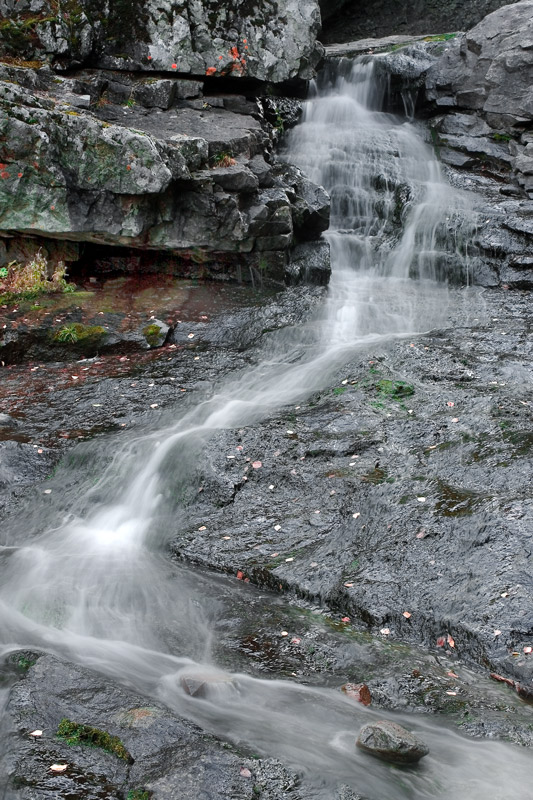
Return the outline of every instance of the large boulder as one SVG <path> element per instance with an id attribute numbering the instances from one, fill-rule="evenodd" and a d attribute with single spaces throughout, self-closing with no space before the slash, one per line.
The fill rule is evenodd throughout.
<path id="1" fill-rule="evenodd" d="M 270 0 L 266 4 L 247 0 L 190 0 L 182 5 L 165 0 L 65 0 L 59 4 L 51 0 L 0 0 L 0 52 L 16 58 L 49 59 L 58 70 L 86 64 L 114 69 L 145 70 L 203 75 L 225 75 L 237 78 L 246 76 L 266 81 L 280 82 L 296 77 L 311 78 L 323 51 L 315 39 L 321 22 L 318 0 Z"/>

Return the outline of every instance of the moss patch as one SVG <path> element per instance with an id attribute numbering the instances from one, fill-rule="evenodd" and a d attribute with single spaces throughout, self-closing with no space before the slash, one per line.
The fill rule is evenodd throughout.
<path id="1" fill-rule="evenodd" d="M 64 717 L 59 724 L 56 736 L 60 739 L 64 740 L 69 746 L 84 745 L 99 748 L 118 757 L 132 764 L 134 760 L 119 738 L 111 735 L 104 731 L 94 727 L 74 722 Z"/>

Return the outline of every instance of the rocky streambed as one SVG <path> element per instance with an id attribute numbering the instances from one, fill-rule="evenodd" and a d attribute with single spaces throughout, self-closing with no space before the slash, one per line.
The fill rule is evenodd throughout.
<path id="1" fill-rule="evenodd" d="M 419 713 L 434 715 L 464 735 L 497 737 L 523 746 L 532 744 L 530 591 L 530 399 L 526 390 L 531 366 L 527 292 L 458 289 L 451 291 L 449 326 L 411 339 L 362 350 L 322 390 L 256 424 L 218 433 L 208 441 L 180 498 L 179 530 L 171 514 L 164 520 L 172 554 L 183 566 L 167 564 L 172 581 L 203 587 L 204 597 L 217 597 L 211 658 L 226 670 L 339 690 L 346 683 L 367 684 L 373 709 L 415 714 L 407 725 L 416 726 Z M 189 324 L 195 337 L 139 356 L 104 356 L 75 363 L 30 362 L 7 370 L 19 397 L 4 395 L 7 414 L 2 417 L 2 529 L 40 532 L 73 505 L 101 475 L 126 436 L 163 427 L 229 371 L 257 364 L 273 329 L 303 321 L 325 290 L 293 289 L 258 306 L 229 311 Z M 254 786 L 266 797 L 299 796 L 300 778 L 278 762 L 249 760 L 250 753 L 220 744 L 155 701 L 152 692 L 136 694 L 78 664 L 32 652 L 15 651 L 4 664 L 4 686 L 12 685 L 4 719 L 4 768 L 16 797 L 78 796 L 121 797 L 128 791 L 151 791 L 157 797 L 172 797 L 177 780 L 185 796 L 196 797 L 203 786 L 208 797 L 253 796 Z M 119 736 L 135 760 L 132 768 L 104 750 L 68 746 L 54 735 L 62 718 L 74 719 Z M 181 655 L 202 660 L 204 641 L 189 618 L 186 640 L 177 632 Z M 164 493 L 176 491 L 171 468 L 163 477 Z M 64 774 L 50 774 L 48 762 L 70 765 Z M 222 348 L 217 337 L 229 329 L 235 336 Z M 7 539 L 1 555 L 6 559 L 16 542 Z M 252 319 L 262 330 L 251 337 Z M 44 730 L 42 737 L 28 737 L 34 729 Z M 361 706 L 354 701 L 354 725 Z"/>

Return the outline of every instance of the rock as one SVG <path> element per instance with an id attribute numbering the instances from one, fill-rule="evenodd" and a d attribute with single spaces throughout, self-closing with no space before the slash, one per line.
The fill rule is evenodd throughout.
<path id="1" fill-rule="evenodd" d="M 349 697 L 366 706 L 370 706 L 372 700 L 370 691 L 367 685 L 363 683 L 359 684 L 347 683 L 341 687 L 342 691 Z"/>
<path id="2" fill-rule="evenodd" d="M 170 330 L 170 326 L 160 320 L 154 319 L 148 325 L 143 328 L 142 332 L 147 344 L 151 349 L 163 346 L 166 340 Z"/>
<path id="3" fill-rule="evenodd" d="M 194 673 L 189 675 L 185 674 L 180 677 L 180 685 L 187 694 L 193 697 L 208 698 L 214 699 L 218 696 L 228 697 L 228 695 L 237 691 L 235 683 L 231 676 L 223 673 Z"/>
<path id="4" fill-rule="evenodd" d="M 286 269 L 286 282 L 290 285 L 296 285 L 302 283 L 310 283 L 324 286 L 328 284 L 331 273 L 330 250 L 329 243 L 325 240 L 299 245 L 292 250 L 290 260 Z"/>
<path id="5" fill-rule="evenodd" d="M 44 0 L 30 10 L 26 2 L 15 4 L 7 0 L 1 4 L 0 50 L 6 55 L 29 59 L 51 59 L 55 69 L 63 71 L 90 62 L 91 66 L 117 70 L 152 70 L 158 73 L 225 76 L 235 79 L 246 77 L 272 82 L 281 82 L 295 77 L 310 79 L 322 54 L 322 47 L 315 41 L 321 20 L 318 0 L 308 0 L 304 5 L 288 0 L 275 0 L 268 4 L 211 0 L 191 2 L 177 7 L 169 2 L 160 3 L 155 0 L 124 2 L 77 0 L 75 13 L 64 13 L 50 0 Z"/>
<path id="6" fill-rule="evenodd" d="M 118 80 L 107 72 L 79 72 L 75 78 L 56 79 L 51 72 L 39 76 L 39 91 L 32 87 L 38 71 L 6 67 L 0 73 L 0 128 L 3 137 L 0 153 L 5 165 L 0 183 L 0 230 L 10 237 L 1 258 L 25 261 L 30 248 L 42 248 L 51 264 L 90 260 L 98 269 L 145 270 L 150 262 L 149 251 L 160 254 L 159 269 L 176 273 L 249 278 L 261 261 L 262 277 L 280 283 L 292 248 L 301 240 L 316 239 L 329 223 L 329 198 L 297 169 L 276 163 L 272 150 L 277 134 L 260 114 L 257 104 L 237 95 L 234 112 L 227 109 L 233 105 L 221 97 L 217 107 L 203 102 L 177 100 L 181 85 L 187 83 L 193 95 L 200 83 L 173 79 L 141 80 L 121 73 Z M 57 104 L 75 91 L 92 92 L 91 110 Z"/>
<path id="7" fill-rule="evenodd" d="M 429 753 L 429 748 L 412 733 L 396 723 L 384 720 L 364 725 L 360 732 L 356 744 L 359 748 L 372 755 L 392 763 L 401 764 L 411 764 L 417 762 Z"/>
<path id="8" fill-rule="evenodd" d="M 438 0 L 403 0 L 400 6 L 392 0 L 376 0 L 371 3 L 355 2 L 347 0 L 320 0 L 325 22 L 321 39 L 327 44 L 338 42 L 346 42 L 370 37 L 377 38 L 394 34 L 415 35 L 442 34 L 459 30 L 467 30 L 477 24 L 488 14 L 513 0 L 465 0 L 443 3 Z"/>

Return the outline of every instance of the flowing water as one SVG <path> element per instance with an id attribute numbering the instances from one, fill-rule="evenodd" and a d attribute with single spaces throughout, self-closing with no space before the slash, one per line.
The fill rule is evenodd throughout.
<path id="1" fill-rule="evenodd" d="M 364 352 L 379 341 L 425 331 L 446 320 L 449 293 L 442 279 L 446 276 L 464 276 L 467 262 L 463 231 L 470 225 L 467 203 L 443 181 L 438 164 L 411 124 L 380 112 L 383 90 L 373 78 L 374 61 L 343 64 L 337 74 L 327 74 L 307 105 L 303 122 L 290 136 L 288 157 L 332 194 L 332 222 L 328 235 L 334 270 L 326 301 L 303 326 L 273 335 L 258 365 L 231 377 L 162 429 L 137 438 L 118 450 L 102 479 L 53 524 L 43 524 L 38 533 L 21 517 L 3 537 L 0 564 L 0 646 L 5 654 L 19 647 L 45 648 L 125 682 L 222 736 L 248 744 L 264 754 L 278 756 L 302 775 L 308 797 L 330 798 L 335 784 L 344 783 L 373 798 L 454 798 L 458 800 L 497 800 L 518 792 L 530 771 L 527 754 L 503 743 L 468 741 L 428 720 L 410 717 L 408 722 L 428 743 L 432 751 L 419 768 L 401 770 L 370 760 L 353 747 L 361 723 L 375 718 L 375 711 L 358 707 L 337 692 L 280 681 L 265 681 L 240 674 L 222 682 L 216 697 L 190 698 L 181 688 L 180 675 L 217 670 L 211 659 L 211 644 L 217 633 L 217 614 L 224 597 L 217 598 L 217 580 L 210 580 L 211 600 L 198 576 L 167 562 L 163 530 L 175 531 L 180 523 L 180 509 L 172 508 L 172 530 L 164 491 L 165 477 L 171 472 L 173 485 L 187 486 L 199 454 L 216 431 L 250 424 L 326 385 L 333 373 L 357 351 Z"/>

